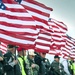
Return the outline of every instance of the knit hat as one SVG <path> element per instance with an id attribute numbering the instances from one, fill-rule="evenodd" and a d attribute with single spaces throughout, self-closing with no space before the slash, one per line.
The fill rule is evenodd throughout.
<path id="1" fill-rule="evenodd" d="M 19 47 L 17 49 L 18 52 L 25 50 L 25 48 Z"/>
<path id="2" fill-rule="evenodd" d="M 61 58 L 57 55 L 55 55 L 54 58 L 56 58 L 60 59 Z"/>
<path id="3" fill-rule="evenodd" d="M 28 49 L 29 56 L 30 55 L 36 56 L 35 55 L 37 54 L 34 53 L 34 49 Z"/>

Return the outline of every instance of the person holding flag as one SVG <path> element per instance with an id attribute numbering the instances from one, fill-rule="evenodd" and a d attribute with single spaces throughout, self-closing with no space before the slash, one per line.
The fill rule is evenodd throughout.
<path id="1" fill-rule="evenodd" d="M 5 63 L 4 66 L 4 70 L 6 74 L 7 75 L 15 75 L 19 74 L 19 75 L 21 74 L 17 72 L 21 72 L 16 70 L 19 70 L 18 61 L 18 60 L 14 58 L 16 57 L 15 54 L 16 46 L 9 44 L 8 43 L 7 49 L 8 49 L 6 54 L 4 54 Z M 18 69 L 17 67 L 18 65 Z"/>

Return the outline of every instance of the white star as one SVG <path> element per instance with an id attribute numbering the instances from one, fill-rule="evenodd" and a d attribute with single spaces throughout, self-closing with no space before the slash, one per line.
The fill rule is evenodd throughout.
<path id="1" fill-rule="evenodd" d="M 1 8 L 4 8 L 4 6 L 1 6 Z"/>
<path id="2" fill-rule="evenodd" d="M 0 6 L 2 4 L 0 1 Z"/>

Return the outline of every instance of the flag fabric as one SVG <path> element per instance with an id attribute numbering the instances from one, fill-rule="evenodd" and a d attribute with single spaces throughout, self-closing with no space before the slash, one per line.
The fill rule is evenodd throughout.
<path id="1" fill-rule="evenodd" d="M 55 20 L 56 19 L 51 18 L 51 22 L 52 21 L 58 26 L 56 27 L 60 27 L 59 28 L 62 33 L 66 33 L 68 31 L 67 24 L 66 26 L 63 22 Z"/>
<path id="2" fill-rule="evenodd" d="M 10 32 L 2 31 L 0 29 L 0 41 L 10 44 L 12 44 L 22 46 L 28 48 L 28 46 L 32 47 L 34 44 L 35 39 L 34 41 L 34 39 L 30 38 L 27 37 L 27 38 L 23 36 L 15 34 Z"/>
<path id="3" fill-rule="evenodd" d="M 71 54 L 70 54 L 73 59 L 75 60 L 75 46 L 74 44 L 71 50 Z"/>
<path id="4" fill-rule="evenodd" d="M 62 50 L 61 48 L 63 56 L 66 58 L 67 58 L 67 56 L 71 55 L 72 51 L 71 51 L 74 43 L 69 36 L 70 35 L 65 35 L 63 36 L 66 43 L 64 47 L 62 47 Z"/>
<path id="5" fill-rule="evenodd" d="M 4 55 L 7 51 L 7 44 L 2 42 L 0 42 L 0 52 L 1 50 Z"/>
<path id="6" fill-rule="evenodd" d="M 72 42 L 71 53 L 70 55 L 72 59 L 73 58 L 75 61 L 75 39 L 68 35 L 69 38 Z"/>
<path id="7" fill-rule="evenodd" d="M 3 3 L 1 1 L 2 5 L 4 3 L 4 8 L 5 10 L 0 9 L 0 19 L 1 17 L 0 22 L 0 29 L 7 31 L 8 31 L 20 34 L 25 34 L 23 35 L 27 34 L 25 35 L 30 34 L 36 34 L 36 25 L 32 17 L 26 10 L 24 7 L 18 4 L 15 4 L 17 3 L 11 0 L 10 1 L 6 0 L 7 1 L 3 0 Z M 3 6 L 3 5 L 1 6 L 2 8 Z"/>
<path id="8" fill-rule="evenodd" d="M 37 29 L 39 29 L 39 33 L 37 39 L 35 41 L 35 47 L 36 51 L 43 52 L 48 52 L 48 51 L 50 48 L 50 43 L 51 35 L 50 34 L 51 30 L 50 30 L 47 22 L 49 17 L 50 17 L 50 13 L 52 10 L 52 8 L 48 7 L 41 3 L 34 0 L 22 0 L 21 4 L 24 6 L 27 11 L 31 14 L 34 19 L 37 26 Z M 19 0 L 16 1 L 18 2 Z"/>
<path id="9" fill-rule="evenodd" d="M 50 45 L 50 49 L 49 53 L 54 54 L 58 53 L 59 55 L 61 52 L 61 47 L 65 45 L 65 42 L 63 38 L 62 37 L 62 33 L 58 26 L 57 25 L 54 21 L 52 21 L 51 17 L 48 22 L 48 24 L 49 24 L 53 31 L 53 33 L 51 33 L 52 39 L 51 37 L 52 41 L 52 44 Z"/>
<path id="10" fill-rule="evenodd" d="M 51 41 L 51 32 L 49 31 L 41 30 L 39 33 L 38 37 L 35 41 L 35 50 L 38 52 L 48 53 L 50 49 Z"/>
<path id="11" fill-rule="evenodd" d="M 7 0 L 1 0 L 4 2 L 1 2 L 0 8 L 1 6 L 0 11 L 0 19 L 1 17 L 0 22 L 0 41 L 2 41 L 8 43 L 19 45 L 24 45 L 22 46 L 27 45 L 33 45 L 34 44 L 34 40 L 37 38 L 33 36 L 35 36 L 39 33 L 38 32 L 36 29 L 36 25 L 34 19 L 32 17 L 26 10 L 23 6 L 18 4 L 14 1 L 10 0 L 11 1 Z M 3 8 L 4 6 L 4 10 Z"/>
<path id="12" fill-rule="evenodd" d="M 0 19 L 1 17 L 0 22 L 0 42 L 1 40 L 0 48 L 4 54 L 6 51 L 6 47 L 7 45 L 3 43 L 5 43 L 12 44 L 22 46 L 26 48 L 26 49 L 31 48 L 33 48 L 34 47 L 36 51 L 41 52 L 48 52 L 52 54 L 62 54 L 66 56 L 71 55 L 74 59 L 75 52 L 74 54 L 75 48 L 74 50 L 75 45 L 75 41 L 72 40 L 75 40 L 70 37 L 66 35 L 65 35 L 67 31 L 68 30 L 66 25 L 63 22 L 55 20 L 56 19 L 50 18 L 50 20 L 49 22 L 50 13 L 53 9 L 37 1 L 33 0 L 0 0 Z"/>
<path id="13" fill-rule="evenodd" d="M 49 17 L 50 17 L 50 13 L 52 10 L 52 8 L 48 7 L 41 3 L 34 0 L 21 0 L 21 4 L 22 4 L 25 8 L 32 16 L 33 17 L 38 28 L 42 28 L 49 29 L 47 22 Z M 20 0 L 16 0 L 19 1 L 20 1 Z"/>

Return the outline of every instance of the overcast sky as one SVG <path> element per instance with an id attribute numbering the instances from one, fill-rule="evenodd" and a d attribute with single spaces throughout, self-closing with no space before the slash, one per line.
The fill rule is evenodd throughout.
<path id="1" fill-rule="evenodd" d="M 67 32 L 71 37 L 75 38 L 75 0 L 36 0 L 38 1 L 54 9 L 53 10 L 51 13 L 51 17 L 59 21 L 60 21 L 64 22 L 67 26 L 68 28 L 68 32 Z"/>

